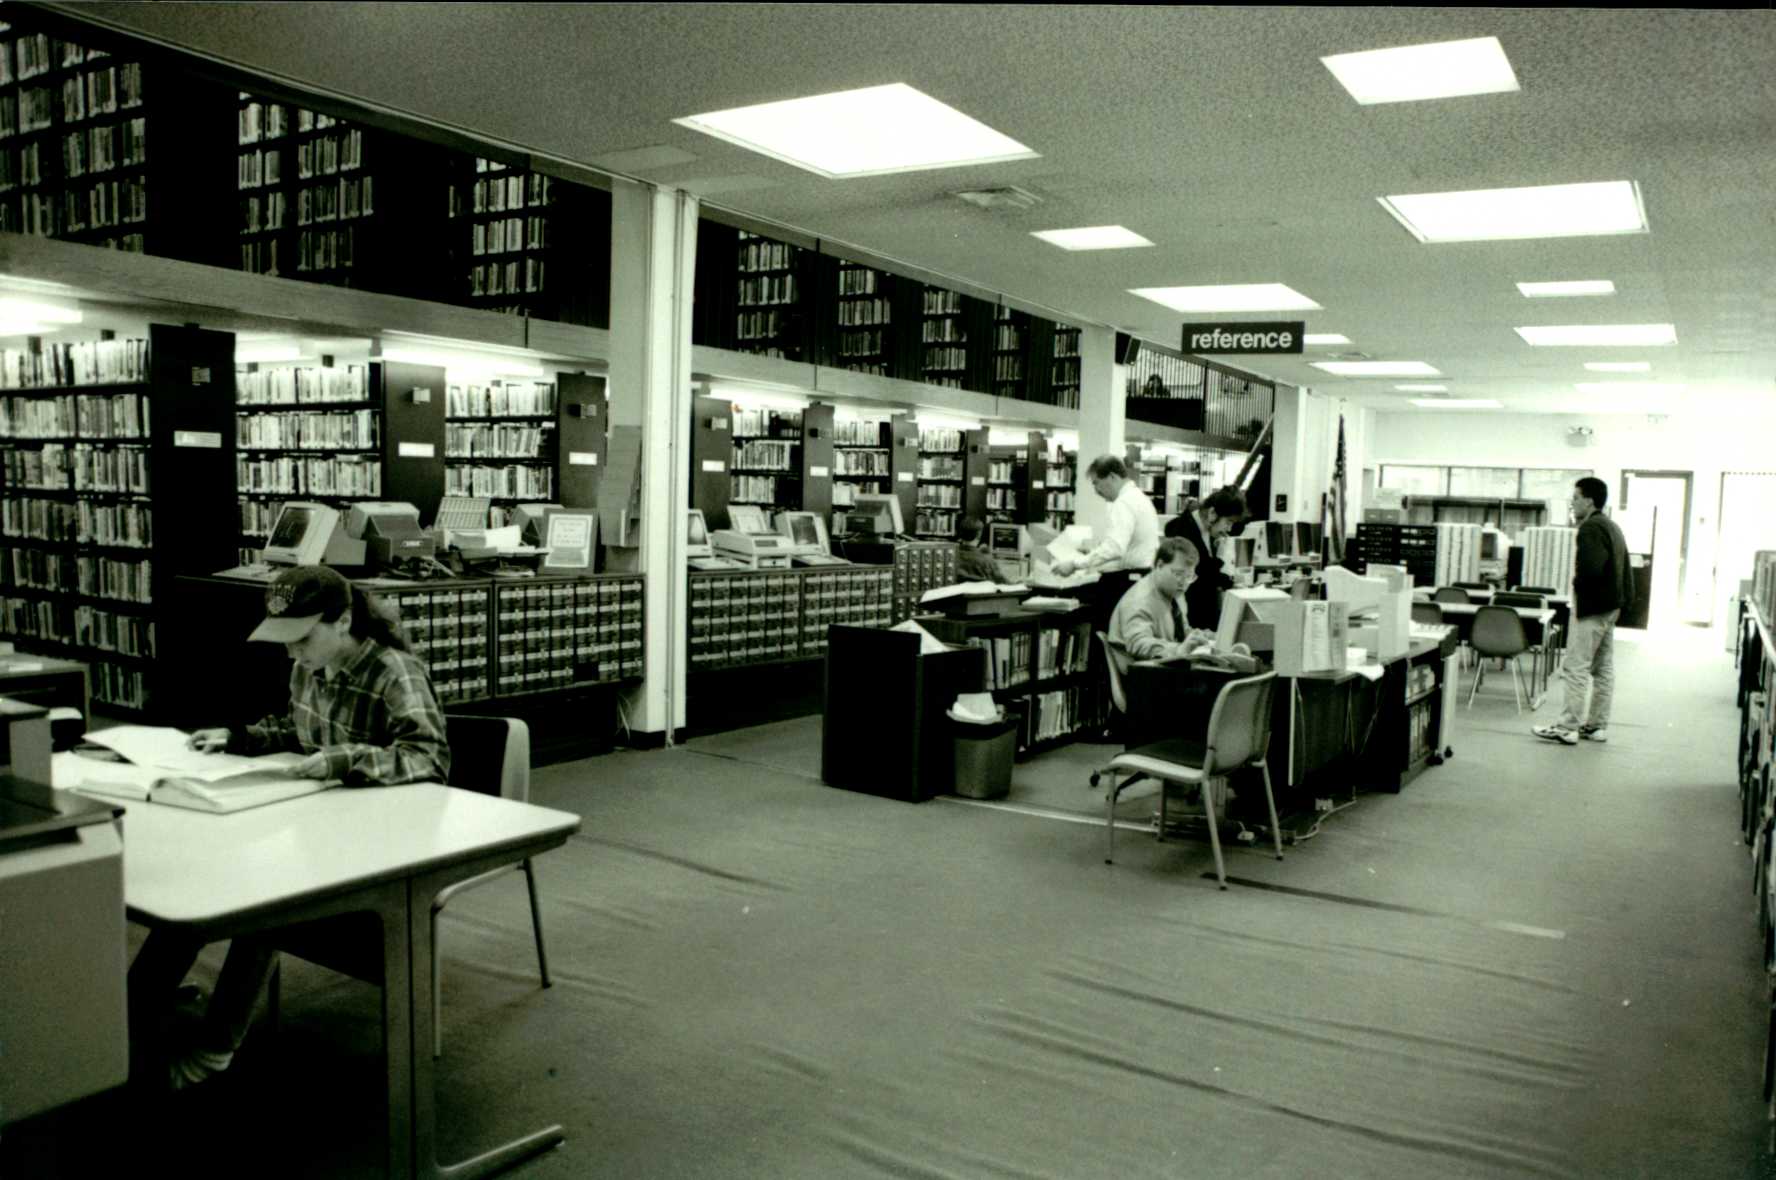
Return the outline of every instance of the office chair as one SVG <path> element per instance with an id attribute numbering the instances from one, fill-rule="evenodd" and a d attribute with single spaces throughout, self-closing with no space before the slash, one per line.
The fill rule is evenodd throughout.
<path id="1" fill-rule="evenodd" d="M 1106 632 L 1093 632 L 1103 651 L 1108 671 L 1111 696 L 1113 707 L 1126 726 L 1128 715 L 1127 702 L 1119 657 Z M 1113 773 L 1113 766 L 1094 769 L 1090 776 L 1090 788 L 1096 789 L 1103 773 Z M 1124 788 L 1143 776 L 1137 776 L 1124 783 Z"/>
<path id="2" fill-rule="evenodd" d="M 1543 682 L 1552 674 L 1553 654 L 1557 647 L 1560 636 L 1560 628 L 1551 621 L 1543 626 L 1541 641 L 1528 647 L 1535 660 L 1531 683 Z M 1519 591 L 1497 592 L 1492 599 L 1492 605 L 1543 610 L 1547 608 L 1546 599 L 1539 593 Z"/>
<path id="3" fill-rule="evenodd" d="M 1148 744 L 1124 753 L 1111 762 L 1112 782 L 1107 797 L 1107 864 L 1113 863 L 1116 800 L 1120 791 L 1143 776 L 1200 789 L 1220 889 L 1227 889 L 1224 860 L 1219 837 L 1216 797 L 1224 794 L 1227 777 L 1232 771 L 1256 765 L 1262 773 L 1276 858 L 1283 859 L 1280 829 L 1267 761 L 1276 673 L 1266 672 L 1256 676 L 1229 681 L 1221 688 L 1210 714 L 1206 745 L 1187 739 L 1174 739 Z M 1164 840 L 1167 790 L 1161 789 L 1158 840 Z M 1113 775 L 1121 770 L 1131 772 L 1131 777 L 1118 784 Z"/>
<path id="4" fill-rule="evenodd" d="M 1512 586 L 1510 591 L 1514 593 L 1533 594 L 1548 596 L 1553 596 L 1559 593 L 1555 588 L 1523 585 Z"/>
<path id="5" fill-rule="evenodd" d="M 1476 612 L 1471 638 L 1478 665 L 1468 704 L 1470 709 L 1478 688 L 1484 677 L 1485 660 L 1489 658 L 1509 659 L 1518 713 L 1522 711 L 1522 692 L 1518 656 L 1528 649 L 1523 623 L 1513 607 L 1487 604 Z"/>
<path id="6" fill-rule="evenodd" d="M 1442 625 L 1443 621 L 1441 607 L 1434 602 L 1413 602 L 1411 606 L 1411 618 L 1414 623 L 1434 625 Z"/>
<path id="7" fill-rule="evenodd" d="M 1456 586 L 1438 587 L 1434 592 L 1432 601 L 1436 603 L 1471 604 L 1471 599 L 1466 589 Z"/>
<path id="8" fill-rule="evenodd" d="M 1484 592 L 1488 592 L 1492 590 L 1491 584 L 1484 582 L 1454 582 L 1452 587 L 1466 590 L 1472 590 Z"/>
<path id="9" fill-rule="evenodd" d="M 445 715 L 446 733 L 451 752 L 450 786 L 523 802 L 528 802 L 530 747 L 528 726 L 521 720 L 485 716 Z M 279 950 L 367 982 L 381 984 L 380 927 L 372 915 L 351 914 L 286 928 L 273 934 Z M 449 900 L 461 892 L 518 869 L 525 872 L 542 988 L 551 987 L 534 875 L 530 857 L 445 887 L 435 898 L 430 917 L 432 928 L 432 1001 L 435 1057 L 442 1052 L 441 955 L 438 916 Z M 276 1027 L 280 1006 L 281 970 L 273 970 L 269 995 L 270 1022 Z"/>

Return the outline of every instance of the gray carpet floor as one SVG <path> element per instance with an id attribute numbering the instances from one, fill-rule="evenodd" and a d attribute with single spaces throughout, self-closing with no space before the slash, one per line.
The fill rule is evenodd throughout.
<path id="1" fill-rule="evenodd" d="M 818 785 L 818 718 L 538 770 L 532 798 L 585 816 L 580 836 L 538 862 L 555 987 L 539 990 L 520 877 L 462 895 L 446 913 L 445 1052 L 439 1098 L 447 1159 L 555 1121 L 569 1141 L 511 1174 L 522 1177 L 1667 1177 L 1772 1175 L 1770 1125 L 1758 1094 L 1766 992 L 1733 772 L 1734 672 L 1711 635 L 1623 642 L 1613 742 L 1569 748 L 1535 741 L 1505 694 L 1463 710 L 1454 759 L 1395 795 L 1360 796 L 1279 862 L 1256 849 L 1229 850 L 1230 891 L 1215 890 L 1207 845 L 1124 833 L 1114 867 L 1103 864 L 1103 827 L 941 800 L 911 806 Z M 148 1112 L 95 1101 L 14 1150 L 15 1175 L 92 1175 L 158 1164 L 201 1175 L 371 1176 L 380 1161 L 379 1038 L 374 991 L 299 963 L 288 969 L 282 1028 L 257 1032 L 231 1077 Z M 1020 765 L 1017 777 L 1090 796 L 1076 770 L 1101 750 Z"/>

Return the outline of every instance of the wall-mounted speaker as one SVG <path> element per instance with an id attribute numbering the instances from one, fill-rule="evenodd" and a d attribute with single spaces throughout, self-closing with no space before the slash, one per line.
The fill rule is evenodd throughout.
<path id="1" fill-rule="evenodd" d="M 1115 338 L 1117 364 L 1132 365 L 1139 355 L 1142 340 L 1127 333 L 1117 332 Z"/>

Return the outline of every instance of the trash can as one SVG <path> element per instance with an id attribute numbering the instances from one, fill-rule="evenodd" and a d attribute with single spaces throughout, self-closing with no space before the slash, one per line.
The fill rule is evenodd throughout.
<path id="1" fill-rule="evenodd" d="M 968 798 L 989 799 L 1005 797 L 1009 790 L 1015 752 L 1017 721 L 1015 717 L 1009 717 L 987 725 L 952 721 L 954 733 L 954 793 Z"/>

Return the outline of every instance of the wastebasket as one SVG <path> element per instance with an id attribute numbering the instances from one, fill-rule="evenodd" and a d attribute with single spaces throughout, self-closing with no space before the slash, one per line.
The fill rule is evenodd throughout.
<path id="1" fill-rule="evenodd" d="M 976 724 L 952 721 L 954 733 L 954 794 L 970 798 L 987 799 L 1004 797 L 1009 790 L 1016 745 L 1017 718 L 1009 717 L 991 724 Z"/>

